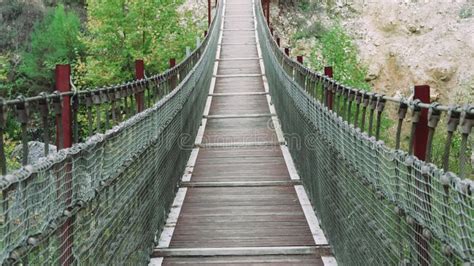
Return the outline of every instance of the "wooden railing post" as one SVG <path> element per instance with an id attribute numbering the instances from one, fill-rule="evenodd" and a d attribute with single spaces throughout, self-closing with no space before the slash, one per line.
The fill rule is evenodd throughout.
<path id="1" fill-rule="evenodd" d="M 56 120 L 57 134 L 57 144 L 59 149 L 71 147 L 73 142 L 71 104 L 71 98 L 69 95 L 62 97 L 60 122 Z M 73 259 L 72 251 L 73 243 L 73 225 L 72 218 L 68 217 L 58 232 L 60 240 L 60 265 L 73 265 Z M 72 166 L 70 162 L 66 161 L 66 164 L 63 170 L 58 171 L 57 181 L 58 187 L 58 194 L 57 196 L 60 201 L 64 200 L 64 206 L 70 206 L 72 202 Z M 55 74 L 55 89 L 61 93 L 66 93 L 71 91 L 70 81 L 71 71 L 70 65 L 56 65 Z M 49 145 L 49 143 L 45 143 L 45 145 Z"/>
<path id="2" fill-rule="evenodd" d="M 333 96 L 331 91 L 329 91 L 329 88 L 325 88 L 326 93 L 326 105 L 331 111 L 333 108 Z M 331 66 L 327 66 L 325 67 L 324 68 L 324 75 L 330 78 L 333 78 L 333 69 Z"/>
<path id="3" fill-rule="evenodd" d="M 414 139 L 413 140 L 413 153 L 419 160 L 426 160 L 426 155 L 428 136 L 429 129 L 428 126 L 428 110 L 425 108 L 421 108 L 419 119 L 416 126 Z M 423 227 L 415 221 L 414 225 L 415 232 L 415 242 L 418 255 L 418 261 L 419 265 L 430 265 L 429 240 L 424 236 Z M 430 211 L 431 207 L 430 200 L 430 187 L 431 181 L 428 176 L 419 178 L 424 178 L 424 182 L 420 182 L 417 178 L 415 184 L 417 188 L 417 196 L 421 201 L 419 206 Z M 414 100 L 419 100 L 423 103 L 430 103 L 430 87 L 427 85 L 414 86 Z"/>
<path id="4" fill-rule="evenodd" d="M 138 80 L 144 79 L 145 78 L 144 67 L 144 61 L 140 59 L 135 61 L 135 78 Z M 144 92 L 139 92 L 135 94 L 137 110 L 138 113 L 143 111 L 144 109 Z"/>

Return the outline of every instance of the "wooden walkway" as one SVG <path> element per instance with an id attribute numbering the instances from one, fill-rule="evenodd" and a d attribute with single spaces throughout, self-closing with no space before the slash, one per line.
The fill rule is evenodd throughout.
<path id="1" fill-rule="evenodd" d="M 335 261 L 305 193 L 288 152 L 269 95 L 255 29 L 255 18 L 252 0 L 226 0 L 224 4 L 224 16 L 212 83 L 201 127 L 196 140 L 196 147 L 193 151 L 166 225 L 149 265 L 201 264 L 225 265 L 236 264 L 307 265 L 336 265 Z"/>

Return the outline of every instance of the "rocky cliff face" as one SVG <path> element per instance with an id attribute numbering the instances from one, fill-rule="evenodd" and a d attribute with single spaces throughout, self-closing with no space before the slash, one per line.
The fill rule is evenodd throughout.
<path id="1" fill-rule="evenodd" d="M 289 37 L 291 45 L 307 54 L 315 39 L 310 35 L 297 41 L 291 39 L 297 28 L 302 26 L 311 29 L 311 24 L 319 23 L 328 27 L 336 21 L 340 22 L 344 28 L 353 38 L 358 47 L 360 60 L 368 66 L 369 72 L 366 78 L 373 86 L 375 91 L 393 95 L 398 94 L 409 96 L 414 84 L 429 84 L 432 88 L 432 99 L 444 103 L 459 103 L 474 102 L 474 0 L 451 1 L 361 1 L 306 1 L 305 6 L 278 5 L 277 0 L 273 4 L 272 14 L 274 24 L 284 36 Z"/>
<path id="2" fill-rule="evenodd" d="M 33 30 L 35 24 L 43 18 L 47 11 L 48 7 L 53 7 L 60 3 L 64 4 L 67 9 L 74 10 L 84 21 L 86 15 L 85 4 L 85 0 L 4 0 L 0 0 L 0 54 L 5 53 L 14 53 L 27 43 L 30 35 Z"/>

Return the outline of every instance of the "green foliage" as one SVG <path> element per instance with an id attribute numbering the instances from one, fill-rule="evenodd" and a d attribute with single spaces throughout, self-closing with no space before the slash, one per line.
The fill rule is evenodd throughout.
<path id="1" fill-rule="evenodd" d="M 361 89 L 370 90 L 370 85 L 364 80 L 367 73 L 367 69 L 359 60 L 356 46 L 353 43 L 349 35 L 345 32 L 341 26 L 337 25 L 323 33 L 319 43 L 312 52 L 310 60 L 312 66 L 319 70 L 328 65 L 332 66 L 334 70 L 334 78 L 346 85 Z"/>
<path id="2" fill-rule="evenodd" d="M 52 87 L 53 81 L 53 71 L 56 64 L 67 63 L 73 63 L 75 59 L 83 50 L 83 46 L 79 40 L 80 28 L 80 22 L 78 17 L 74 13 L 65 11 L 64 6 L 60 5 L 48 13 L 44 20 L 36 25 L 31 37 L 31 41 L 30 46 L 23 55 L 23 61 L 20 67 L 20 73 L 28 79 L 23 86 L 25 90 L 21 93 L 30 94 L 33 92 L 46 91 Z"/>
<path id="3" fill-rule="evenodd" d="M 7 68 L 8 62 L 8 56 L 4 55 L 0 55 L 0 82 L 4 82 L 7 80 L 8 72 L 8 66 Z"/>
<path id="4" fill-rule="evenodd" d="M 311 4 L 309 0 L 302 0 L 298 2 L 298 7 L 302 10 L 300 11 L 307 12 L 310 10 Z"/>
<path id="5" fill-rule="evenodd" d="M 87 72 L 84 78 L 86 83 L 92 85 L 100 85 L 124 81 L 133 77 L 134 59 L 143 58 L 147 64 L 146 69 L 148 73 L 158 73 L 167 68 L 169 58 L 181 59 L 184 55 L 186 46 L 191 46 L 195 43 L 194 39 L 198 27 L 193 24 L 188 13 L 183 16 L 177 12 L 183 1 L 165 0 L 148 0 L 132 2 L 123 0 L 104 1 L 98 0 L 88 0 L 88 28 L 90 35 L 85 39 L 90 55 L 86 58 Z"/>
<path id="6" fill-rule="evenodd" d="M 459 17 L 462 19 L 464 19 L 472 17 L 474 13 L 473 9 L 474 9 L 470 4 L 464 4 L 466 5 L 462 6 L 459 12 Z"/>

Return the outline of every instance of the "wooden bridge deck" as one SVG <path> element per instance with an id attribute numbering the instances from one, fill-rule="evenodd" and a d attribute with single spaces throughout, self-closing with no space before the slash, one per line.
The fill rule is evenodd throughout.
<path id="1" fill-rule="evenodd" d="M 196 140 L 196 147 L 193 151 L 166 225 L 150 265 L 199 264 L 253 264 L 298 265 L 334 265 L 335 261 L 303 189 L 286 148 L 270 98 L 263 74 L 264 70 L 255 29 L 255 19 L 252 2 L 248 0 L 226 0 L 223 24 L 216 60 L 216 66 L 201 129 Z"/>

